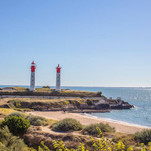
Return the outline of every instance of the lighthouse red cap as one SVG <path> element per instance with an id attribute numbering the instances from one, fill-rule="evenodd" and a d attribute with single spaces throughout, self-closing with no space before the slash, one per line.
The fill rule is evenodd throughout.
<path id="1" fill-rule="evenodd" d="M 31 65 L 31 72 L 35 72 L 36 66 L 35 67 L 35 62 L 33 61 Z"/>
<path id="2" fill-rule="evenodd" d="M 32 64 L 36 64 L 35 63 L 33 60 Z"/>
<path id="3" fill-rule="evenodd" d="M 56 67 L 57 73 L 60 73 L 61 68 L 58 63 L 57 69 Z"/>

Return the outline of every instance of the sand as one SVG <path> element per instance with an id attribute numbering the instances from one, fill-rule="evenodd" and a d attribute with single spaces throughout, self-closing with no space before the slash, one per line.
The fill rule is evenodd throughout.
<path id="1" fill-rule="evenodd" d="M 40 116 L 50 119 L 61 120 L 65 118 L 73 118 L 79 121 L 81 124 L 86 125 L 97 123 L 103 123 L 107 124 L 106 123 L 113 127 L 115 127 L 116 132 L 120 132 L 128 134 L 134 134 L 136 132 L 141 131 L 145 129 L 147 129 L 147 127 L 143 126 L 135 125 L 122 122 L 114 121 L 110 121 L 106 119 L 102 118 L 97 118 L 78 113 L 64 113 L 60 111 L 54 112 L 45 112 L 35 111 L 33 112 L 29 112 L 29 114 Z"/>

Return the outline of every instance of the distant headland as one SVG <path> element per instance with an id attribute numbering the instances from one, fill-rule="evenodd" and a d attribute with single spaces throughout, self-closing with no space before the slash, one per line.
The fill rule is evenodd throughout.
<path id="1" fill-rule="evenodd" d="M 48 86 L 45 86 L 41 88 L 37 88 L 33 91 L 31 91 L 27 88 L 21 87 L 8 87 L 0 89 L 0 98 L 3 99 L 8 98 L 12 98 L 12 101 L 0 103 L 0 107 L 5 107 L 9 108 L 11 106 L 18 108 L 27 109 L 43 111 L 64 111 L 80 113 L 86 113 L 105 112 L 109 112 L 112 110 L 125 109 L 129 109 L 134 107 L 134 106 L 124 101 L 120 98 L 114 99 L 105 97 L 100 91 L 98 92 L 81 91 L 65 89 L 58 91 L 56 89 L 52 89 Z"/>

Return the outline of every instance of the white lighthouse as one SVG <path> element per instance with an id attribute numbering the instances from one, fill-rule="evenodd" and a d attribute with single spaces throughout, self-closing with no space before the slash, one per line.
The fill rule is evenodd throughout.
<path id="1" fill-rule="evenodd" d="M 35 72 L 36 66 L 34 62 L 34 60 L 31 65 L 31 74 L 30 87 L 30 91 L 34 91 L 35 89 Z"/>
<path id="2" fill-rule="evenodd" d="M 61 66 L 60 68 L 59 63 L 56 69 L 56 91 L 60 91 L 61 90 L 60 87 L 61 80 L 60 78 Z"/>

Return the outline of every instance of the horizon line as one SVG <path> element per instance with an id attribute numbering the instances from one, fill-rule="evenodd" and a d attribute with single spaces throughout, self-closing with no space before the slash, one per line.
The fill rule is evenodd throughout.
<path id="1" fill-rule="evenodd" d="M 86 87 L 99 88 L 151 88 L 151 86 L 67 86 L 64 85 L 60 87 Z M 17 85 L 19 84 L 14 85 L 16 84 L 10 85 L 11 84 L 5 85 L 6 84 L 2 85 L 0 83 L 0 86 L 13 86 L 20 87 L 18 86 L 25 87 L 23 86 L 30 87 L 29 85 Z M 57 86 L 51 85 L 52 86 L 48 85 L 38 85 L 34 87 L 41 87 L 46 86 L 55 87 Z"/>

